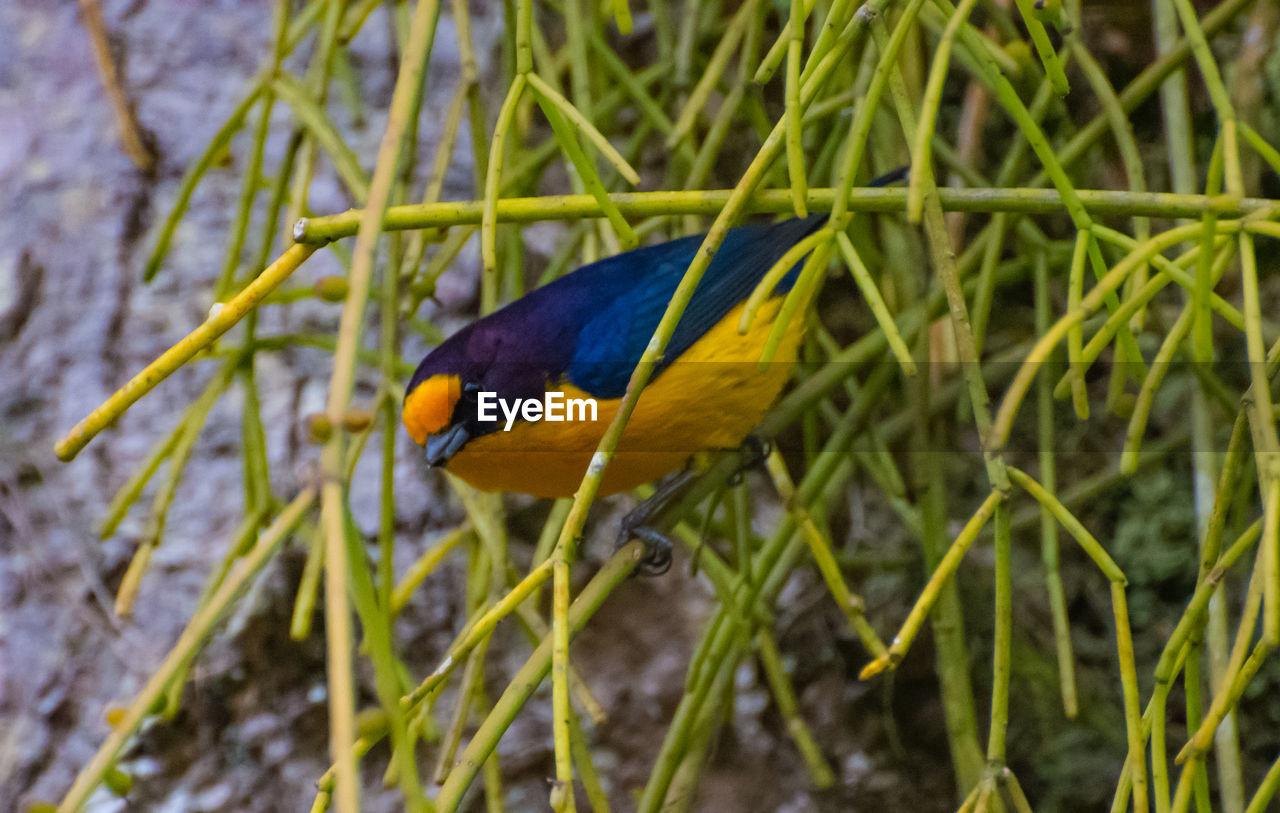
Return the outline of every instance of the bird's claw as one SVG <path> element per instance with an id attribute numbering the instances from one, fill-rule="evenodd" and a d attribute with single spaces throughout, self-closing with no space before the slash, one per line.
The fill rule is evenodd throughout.
<path id="1" fill-rule="evenodd" d="M 639 539 L 643 545 L 643 552 L 635 572 L 647 576 L 661 576 L 670 569 L 673 559 L 672 553 L 673 543 L 665 534 L 651 527 L 645 526 L 636 526 L 625 530 L 621 536 L 621 545 L 632 539 Z"/>

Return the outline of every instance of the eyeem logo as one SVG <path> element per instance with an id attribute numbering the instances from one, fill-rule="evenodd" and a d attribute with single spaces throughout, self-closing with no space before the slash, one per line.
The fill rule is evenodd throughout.
<path id="1" fill-rule="evenodd" d="M 490 391 L 480 391 L 477 397 L 477 418 L 481 421 L 499 421 L 496 409 L 500 408 L 506 420 L 504 430 L 509 432 L 518 416 L 531 423 L 541 420 L 556 422 L 571 421 L 597 421 L 597 401 L 593 398 L 566 398 L 563 392 L 553 391 L 544 393 L 543 399 L 505 399 Z"/>

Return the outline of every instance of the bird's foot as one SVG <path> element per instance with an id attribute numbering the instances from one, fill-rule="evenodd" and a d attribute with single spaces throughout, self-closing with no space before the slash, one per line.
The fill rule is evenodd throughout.
<path id="1" fill-rule="evenodd" d="M 670 538 L 655 526 L 655 522 L 677 499 L 686 486 L 695 476 L 695 472 L 684 470 L 671 475 L 659 482 L 653 495 L 639 504 L 623 518 L 616 548 L 620 548 L 634 538 L 640 540 L 645 548 L 636 572 L 652 577 L 665 573 L 671 567 L 673 543 Z"/>
<path id="2" fill-rule="evenodd" d="M 639 504 L 623 518 L 616 548 L 620 548 L 634 538 L 640 540 L 645 548 L 636 572 L 653 576 L 664 574 L 671 567 L 673 544 L 671 538 L 658 528 L 662 515 L 678 501 L 687 486 L 697 475 L 696 471 L 687 469 L 671 475 L 659 482 L 653 495 Z M 755 435 L 748 435 L 739 448 L 739 464 L 728 480 L 728 485 L 738 485 L 747 471 L 761 467 L 772 451 L 769 442 Z"/>
<path id="3" fill-rule="evenodd" d="M 659 576 L 665 574 L 670 568 L 673 561 L 673 542 L 668 536 L 654 528 L 646 526 L 638 526 L 622 534 L 623 540 L 636 539 L 640 540 L 643 546 L 643 551 L 635 572 L 645 576 Z"/>

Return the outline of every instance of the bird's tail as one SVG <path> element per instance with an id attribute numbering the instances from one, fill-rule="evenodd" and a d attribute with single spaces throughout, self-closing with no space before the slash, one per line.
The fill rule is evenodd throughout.
<path id="1" fill-rule="evenodd" d="M 909 166 L 901 166 L 873 180 L 866 185 L 869 187 L 882 187 L 891 185 L 897 182 L 906 180 L 909 176 Z"/>
<path id="2" fill-rule="evenodd" d="M 790 245 L 816 231 L 826 223 L 830 216 L 828 212 L 818 212 L 803 218 L 796 218 L 776 224 L 775 228 L 780 227 L 789 231 L 783 241 Z M 866 187 L 885 187 L 907 179 L 909 175 L 909 166 L 901 166 L 870 181 Z M 784 282 L 784 288 L 789 287 L 799 269 L 799 264 Z"/>
<path id="3" fill-rule="evenodd" d="M 775 224 L 771 228 L 775 230 L 779 236 L 779 243 L 788 246 L 793 245 L 800 240 L 816 231 L 827 223 L 830 216 L 829 212 L 819 212 L 803 218 L 794 218 Z M 901 166 L 870 181 L 866 187 L 885 187 L 907 179 L 909 172 L 909 166 Z M 777 291 L 788 291 L 795 282 L 804 263 L 803 257 L 783 278 L 778 286 Z"/>

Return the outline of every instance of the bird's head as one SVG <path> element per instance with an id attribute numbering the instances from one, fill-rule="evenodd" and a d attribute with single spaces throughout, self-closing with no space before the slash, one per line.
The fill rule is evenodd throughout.
<path id="1" fill-rule="evenodd" d="M 541 396 L 547 377 L 545 365 L 531 361 L 527 356 L 531 344 L 526 333 L 522 337 L 517 327 L 491 317 L 484 324 L 474 323 L 460 331 L 427 355 L 419 365 L 406 390 L 402 419 L 409 433 L 418 444 L 424 446 L 428 466 L 442 465 L 472 439 L 502 429 L 503 421 L 479 419 L 479 396 L 483 390 L 501 397 L 522 397 Z"/>
<path id="2" fill-rule="evenodd" d="M 478 420 L 477 394 L 484 388 L 487 373 L 499 351 L 499 343 L 488 337 L 473 324 L 463 329 L 426 355 L 419 364 L 407 388 L 401 418 L 413 440 L 425 448 L 428 466 L 441 466 L 472 438 L 491 430 Z"/>
<path id="3" fill-rule="evenodd" d="M 464 380 L 458 373 L 444 371 L 434 372 L 423 369 L 430 357 L 419 368 L 407 391 L 402 418 L 409 433 L 418 444 L 425 447 L 428 465 L 435 466 L 443 464 L 480 430 L 477 409 L 477 396 L 481 388 L 480 382 Z"/>

